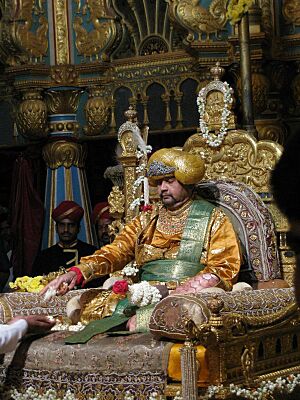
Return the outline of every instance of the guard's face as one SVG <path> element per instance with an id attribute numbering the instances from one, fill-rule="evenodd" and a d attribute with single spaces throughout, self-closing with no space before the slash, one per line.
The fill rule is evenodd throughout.
<path id="1" fill-rule="evenodd" d="M 69 219 L 64 219 L 56 223 L 56 230 L 59 237 L 60 242 L 64 244 L 68 244 L 74 242 L 77 238 L 80 229 L 80 225 L 76 222 L 73 221 Z"/>
<path id="2" fill-rule="evenodd" d="M 179 207 L 189 199 L 190 195 L 186 187 L 182 185 L 179 181 L 177 181 L 175 177 L 170 177 L 157 181 L 157 186 L 158 194 L 160 197 L 163 204 L 170 210 L 175 209 Z"/>
<path id="3" fill-rule="evenodd" d="M 100 245 L 105 245 L 110 243 L 110 239 L 108 229 L 109 224 L 112 222 L 110 219 L 105 218 L 101 218 L 98 220 L 97 227 L 97 234 Z"/>

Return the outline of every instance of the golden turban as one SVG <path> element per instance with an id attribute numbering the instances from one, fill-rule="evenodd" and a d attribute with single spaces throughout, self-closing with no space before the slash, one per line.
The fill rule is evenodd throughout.
<path id="1" fill-rule="evenodd" d="M 203 179 L 205 171 L 205 166 L 203 161 L 200 156 L 191 154 L 190 153 L 173 148 L 164 148 L 155 152 L 149 159 L 147 167 L 147 175 L 151 186 L 156 186 L 156 181 L 168 177 L 173 176 L 181 183 L 185 185 L 195 184 L 199 182 Z"/>

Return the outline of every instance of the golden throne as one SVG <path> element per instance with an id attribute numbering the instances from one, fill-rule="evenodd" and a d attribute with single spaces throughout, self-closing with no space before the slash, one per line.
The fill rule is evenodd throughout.
<path id="1" fill-rule="evenodd" d="M 97 335 L 85 345 L 64 345 L 64 339 L 70 332 L 60 331 L 38 338 L 26 338 L 14 353 L 5 355 L 0 370 L 3 384 L 23 390 L 31 386 L 43 393 L 48 389 L 55 389 L 61 396 L 69 389 L 81 400 L 98 395 L 100 399 L 125 399 L 127 394 L 137 399 L 164 398 L 174 398 L 179 390 L 183 400 L 194 400 L 207 397 L 207 387 L 214 385 L 214 398 L 230 398 L 232 385 L 244 385 L 251 388 L 257 388 L 263 380 L 271 380 L 299 372 L 300 339 L 299 316 L 292 287 L 294 260 L 286 244 L 285 235 L 287 223 L 274 204 L 270 195 L 269 176 L 282 151 L 281 146 L 272 141 L 258 141 L 246 131 L 236 129 L 230 101 L 227 114 L 228 130 L 218 146 L 210 146 L 200 131 L 189 138 L 182 149 L 201 155 L 206 162 L 206 177 L 198 188 L 202 195 L 222 208 L 231 218 L 240 239 L 244 260 L 241 279 L 251 284 L 254 290 L 242 290 L 220 293 L 203 293 L 184 295 L 170 295 L 157 304 L 151 318 L 150 325 L 151 333 L 122 336 L 111 334 Z M 124 214 L 115 215 L 118 230 L 138 212 L 138 206 L 131 206 L 141 194 L 141 188 L 135 189 L 135 183 L 142 174 L 146 155 L 139 152 L 140 135 L 146 138 L 147 128 L 141 132 L 136 121 L 136 114 L 131 110 L 127 115 L 128 121 L 119 128 L 119 137 L 122 153 L 119 160 L 123 167 L 124 175 L 124 189 L 114 187 L 109 200 L 111 209 L 124 210 Z M 0 318 L 3 323 L 14 315 L 36 313 L 64 315 L 67 301 L 82 290 L 46 302 L 37 295 L 26 293 L 3 294 L 0 298 Z M 216 77 L 202 92 L 209 110 L 201 110 L 208 132 L 216 132 L 213 138 L 217 140 L 220 129 L 224 99 L 229 89 Z M 181 361 L 172 373 L 170 366 L 172 349 L 178 345 L 181 349 Z M 214 108 L 212 103 L 217 97 L 219 107 Z M 180 366 L 182 372 L 177 377 Z"/>

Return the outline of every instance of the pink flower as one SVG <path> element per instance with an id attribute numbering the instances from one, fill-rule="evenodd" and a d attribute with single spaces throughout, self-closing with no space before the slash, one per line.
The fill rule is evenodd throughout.
<path id="1" fill-rule="evenodd" d="M 126 293 L 128 290 L 128 282 L 125 280 L 118 280 L 113 284 L 112 291 L 116 294 L 126 294 Z"/>
<path id="2" fill-rule="evenodd" d="M 143 212 L 152 211 L 152 206 L 148 204 L 146 205 L 141 206 L 141 211 Z"/>

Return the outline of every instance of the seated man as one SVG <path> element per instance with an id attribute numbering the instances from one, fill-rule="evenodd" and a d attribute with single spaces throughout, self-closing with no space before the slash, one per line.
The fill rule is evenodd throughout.
<path id="1" fill-rule="evenodd" d="M 154 285 L 163 283 L 170 290 L 174 289 L 178 292 L 196 292 L 205 288 L 217 286 L 229 291 L 237 279 L 241 260 L 238 241 L 232 225 L 229 219 L 222 210 L 202 199 L 198 199 L 194 189 L 196 184 L 203 178 L 205 170 L 204 163 L 198 156 L 172 148 L 158 150 L 150 157 L 147 167 L 147 174 L 150 185 L 155 185 L 162 203 L 157 211 L 153 209 L 151 217 L 146 219 L 142 213 L 125 226 L 121 233 L 116 237 L 112 244 L 106 245 L 92 255 L 82 258 L 79 264 L 69 269 L 67 273 L 57 278 L 44 288 L 42 294 L 50 288 L 57 290 L 57 294 L 64 294 L 75 286 L 101 276 L 121 269 L 131 261 L 135 259 L 140 275 L 140 280 L 145 280 Z M 139 313 L 137 313 L 137 320 L 139 329 Z"/>
<path id="2" fill-rule="evenodd" d="M 80 222 L 84 214 L 83 208 L 73 201 L 63 201 L 53 210 L 52 215 L 53 220 L 56 222 L 56 229 L 59 239 L 58 243 L 40 252 L 37 256 L 33 265 L 32 276 L 45 275 L 51 272 L 59 271 L 60 268 L 67 268 L 79 263 L 81 257 L 95 253 L 96 247 L 77 239 L 78 234 L 80 230 Z"/>
<path id="3" fill-rule="evenodd" d="M 91 218 L 93 223 L 96 227 L 96 230 L 99 248 L 111 242 L 108 230 L 108 226 L 112 223 L 113 219 L 109 212 L 109 206 L 107 202 L 101 202 L 96 204 L 93 210 Z"/>

